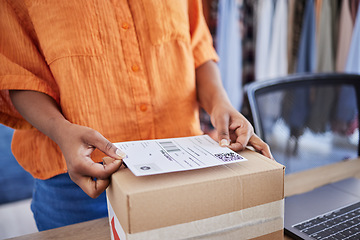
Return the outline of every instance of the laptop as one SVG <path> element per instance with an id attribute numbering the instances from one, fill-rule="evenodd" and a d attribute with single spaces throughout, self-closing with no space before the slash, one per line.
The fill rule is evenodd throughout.
<path id="1" fill-rule="evenodd" d="M 337 239 L 360 239 L 360 179 L 354 178 L 349 178 L 344 180 L 326 185 L 306 193 L 285 198 L 285 208 L 284 225 L 286 234 L 296 239 L 324 239 L 328 240 Z"/>

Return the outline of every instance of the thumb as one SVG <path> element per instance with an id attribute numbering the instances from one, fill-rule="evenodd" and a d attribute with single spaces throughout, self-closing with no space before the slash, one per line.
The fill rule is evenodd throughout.
<path id="1" fill-rule="evenodd" d="M 126 157 L 126 154 L 119 149 L 112 143 L 104 137 L 99 133 L 98 133 L 95 138 L 92 145 L 97 148 L 104 153 L 109 156 L 115 159 L 122 159 Z"/>
<path id="2" fill-rule="evenodd" d="M 216 126 L 219 142 L 219 143 L 221 147 L 225 147 L 229 146 L 230 142 L 229 131 L 229 122 L 228 118 L 224 117 L 220 117 L 222 118 L 216 119 Z"/>

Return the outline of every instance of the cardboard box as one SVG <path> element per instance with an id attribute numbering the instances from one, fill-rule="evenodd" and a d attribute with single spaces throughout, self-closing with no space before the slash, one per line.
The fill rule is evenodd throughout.
<path id="1" fill-rule="evenodd" d="M 123 169 L 113 174 L 110 185 L 107 191 L 111 235 L 113 240 L 162 239 L 160 240 L 178 239 L 283 239 L 284 179 L 284 167 L 276 162 L 250 150 L 239 153 L 249 161 L 202 169 L 149 176 L 137 177 L 132 174 L 129 169 Z"/>

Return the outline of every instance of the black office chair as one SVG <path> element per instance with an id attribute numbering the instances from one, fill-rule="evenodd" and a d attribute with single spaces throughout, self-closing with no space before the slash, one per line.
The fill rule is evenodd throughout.
<path id="1" fill-rule="evenodd" d="M 270 147 L 275 159 L 286 166 L 286 173 L 291 173 L 308 169 L 359 156 L 359 129 L 358 124 L 359 120 L 360 92 L 360 75 L 344 74 L 337 74 L 297 74 L 275 79 L 257 82 L 246 85 L 245 90 L 248 102 L 247 106 L 256 134 L 266 142 Z"/>

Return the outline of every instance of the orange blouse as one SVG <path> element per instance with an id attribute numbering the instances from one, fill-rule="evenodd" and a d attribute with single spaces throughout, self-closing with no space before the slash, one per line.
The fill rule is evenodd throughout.
<path id="1" fill-rule="evenodd" d="M 199 124 L 195 76 L 195 68 L 210 60 L 217 60 L 217 56 L 212 46 L 212 40 L 206 25 L 202 12 L 201 0 L 143 0 L 129 1 L 109 0 L 43 1 L 27 0 L 0 1 L 0 122 L 16 129 L 13 137 L 12 150 L 19 163 L 36 178 L 45 179 L 67 171 L 66 164 L 58 146 L 46 136 L 26 122 L 14 108 L 9 98 L 8 89 L 32 90 L 46 93 L 57 101 L 63 114 L 70 122 L 90 127 L 98 131 L 112 142 L 197 135 L 202 133 Z M 94 161 L 101 161 L 102 154 L 96 150 L 92 156 Z"/>

